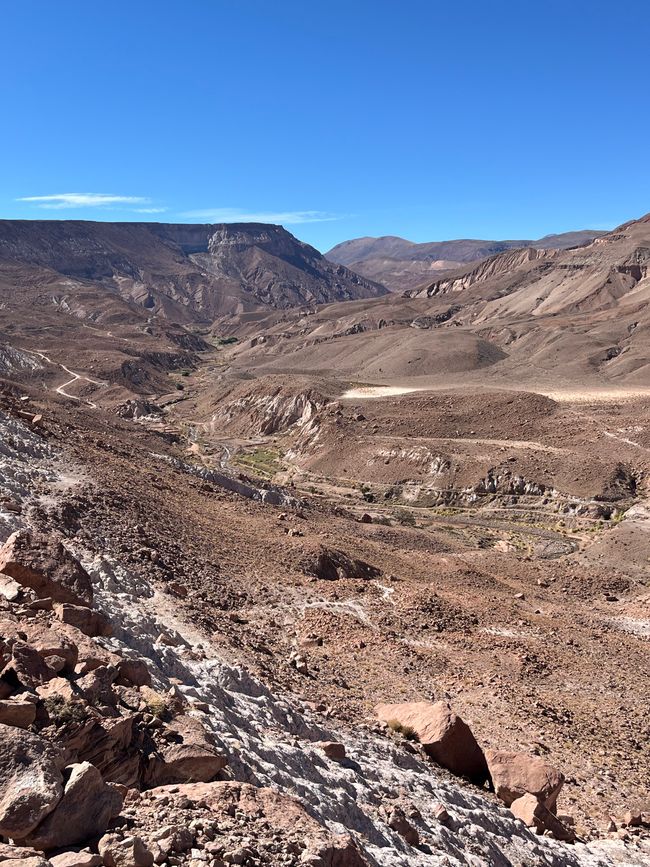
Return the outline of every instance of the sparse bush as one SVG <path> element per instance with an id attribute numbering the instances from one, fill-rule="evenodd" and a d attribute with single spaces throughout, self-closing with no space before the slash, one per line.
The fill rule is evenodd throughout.
<path id="1" fill-rule="evenodd" d="M 152 689 L 149 688 L 141 691 L 144 693 L 144 697 L 147 710 L 150 714 L 158 718 L 162 718 L 166 716 L 169 710 L 169 709 L 166 697 L 156 692 Z"/>
<path id="2" fill-rule="evenodd" d="M 415 515 L 411 512 L 406 510 L 399 510 L 401 511 L 394 513 L 399 523 L 406 526 L 415 527 L 416 525 L 416 519 Z"/>
<path id="3" fill-rule="evenodd" d="M 68 700 L 60 695 L 55 695 L 45 699 L 43 703 L 50 721 L 58 728 L 71 724 L 84 722 L 87 717 L 86 708 L 81 702 Z"/>
<path id="4" fill-rule="evenodd" d="M 419 736 L 413 727 L 408 725 L 403 725 L 398 719 L 391 719 L 387 721 L 388 727 L 394 732 L 402 735 L 407 740 L 416 742 L 419 741 Z"/>
<path id="5" fill-rule="evenodd" d="M 402 736 L 407 740 L 415 742 L 419 742 L 419 736 L 415 729 L 411 726 L 405 725 L 407 726 L 402 726 Z"/>

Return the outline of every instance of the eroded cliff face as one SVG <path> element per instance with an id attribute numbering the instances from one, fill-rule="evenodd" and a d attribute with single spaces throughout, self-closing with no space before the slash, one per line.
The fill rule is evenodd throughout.
<path id="1" fill-rule="evenodd" d="M 109 290 L 152 316 L 165 316 L 183 323 L 210 321 L 219 314 L 263 306 L 282 307 L 379 296 L 386 291 L 383 287 L 325 259 L 317 250 L 299 241 L 281 226 L 258 224 L 223 224 L 215 225 L 120 223 L 97 223 L 78 221 L 0 221 L 0 268 L 21 266 L 42 279 L 63 278 L 67 305 L 74 308 L 74 297 L 95 287 L 98 292 Z"/>

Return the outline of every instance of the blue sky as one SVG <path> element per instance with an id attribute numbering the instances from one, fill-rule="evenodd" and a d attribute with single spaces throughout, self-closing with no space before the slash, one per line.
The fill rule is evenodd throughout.
<path id="1" fill-rule="evenodd" d="M 396 234 L 418 241 L 460 237 L 525 238 L 578 228 L 609 228 L 650 210 L 650 135 L 648 46 L 650 25 L 647 2 L 468 0 L 454 3 L 413 0 L 183 0 L 10 0 L 3 4 L 0 37 L 0 217 L 190 221 L 257 219 L 283 223 L 299 237 L 323 250 L 344 239 L 364 235 Z"/>

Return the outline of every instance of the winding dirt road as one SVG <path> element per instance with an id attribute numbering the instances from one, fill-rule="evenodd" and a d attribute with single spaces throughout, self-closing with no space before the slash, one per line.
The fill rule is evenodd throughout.
<path id="1" fill-rule="evenodd" d="M 50 364 L 56 365 L 72 377 L 54 390 L 57 393 L 69 399 L 85 403 L 93 408 L 98 407 L 95 403 L 68 392 L 65 389 L 78 381 L 85 381 L 95 385 L 102 386 L 108 385 L 107 381 L 101 381 L 93 379 L 84 374 L 74 372 L 66 366 L 61 363 L 54 361 L 42 352 L 34 350 L 24 350 L 38 356 Z"/>

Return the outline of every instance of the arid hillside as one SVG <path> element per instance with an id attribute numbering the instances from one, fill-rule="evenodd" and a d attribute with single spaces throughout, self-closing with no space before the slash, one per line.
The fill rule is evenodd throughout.
<path id="1" fill-rule="evenodd" d="M 511 240 L 497 241 L 466 239 L 424 243 L 414 243 L 395 236 L 359 238 L 340 243 L 325 254 L 331 261 L 345 265 L 369 279 L 377 280 L 393 291 L 400 293 L 421 286 L 442 273 L 462 267 L 463 263 L 474 262 L 509 250 L 533 247 L 537 249 L 564 249 L 585 244 L 605 233 L 597 230 L 586 230 L 545 236 L 537 240 Z"/>
<path id="2" fill-rule="evenodd" d="M 278 316 L 218 320 L 227 332 L 233 325 L 240 340 L 232 361 L 242 368 L 281 372 L 307 369 L 323 375 L 333 369 L 358 382 L 423 386 L 489 382 L 506 387 L 525 384 L 551 392 L 557 388 L 606 387 L 610 382 L 642 389 L 648 385 L 649 282 L 647 264 L 650 254 L 650 220 L 644 218 L 627 224 L 582 247 L 565 250 L 527 248 L 509 250 L 456 271 L 402 297 L 390 296 L 367 302 L 326 305 L 314 311 Z"/>
<path id="3" fill-rule="evenodd" d="M 470 265 L 410 296 L 390 294 L 323 260 L 276 227 L 5 224 L 0 277 L 0 857 L 8 867 L 281 867 L 609 867 L 650 865 L 649 705 L 650 545 L 649 219 L 644 217 L 577 249 L 512 249 Z"/>
<path id="4" fill-rule="evenodd" d="M 182 225 L 151 223 L 99 223 L 75 221 L 4 221 L 0 221 L 0 267 L 26 267 L 59 287 L 57 304 L 67 304 L 76 313 L 78 295 L 89 290 L 95 294 L 112 294 L 152 315 L 162 315 L 181 323 L 210 322 L 217 313 L 246 310 L 261 305 L 284 307 L 383 295 L 384 288 L 324 259 L 315 249 L 297 240 L 282 227 L 262 224 Z"/>

